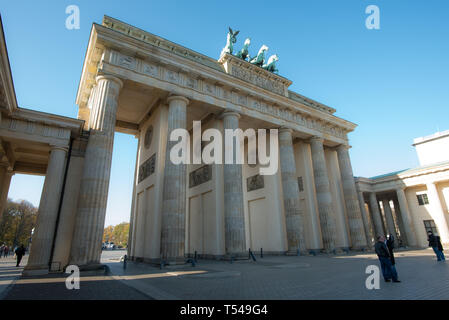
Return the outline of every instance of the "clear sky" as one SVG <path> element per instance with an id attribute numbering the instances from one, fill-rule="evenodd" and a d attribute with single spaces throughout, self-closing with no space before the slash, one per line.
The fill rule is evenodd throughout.
<path id="1" fill-rule="evenodd" d="M 0 6 L 18 102 L 21 107 L 73 117 L 77 115 L 76 94 L 92 23 L 101 23 L 104 14 L 108 15 L 217 59 L 225 42 L 228 25 L 240 31 L 236 48 L 240 48 L 245 38 L 252 37 L 252 55 L 263 43 L 270 47 L 268 54 L 277 53 L 280 59 L 278 66 L 281 75 L 293 81 L 290 89 L 337 109 L 336 115 L 359 125 L 349 136 L 352 147 L 350 152 L 355 175 L 368 177 L 417 166 L 418 162 L 412 143 L 414 138 L 449 129 L 449 26 L 448 20 L 449 0 L 412 1 L 400 0 L 364 0 L 256 1 L 150 1 L 114 1 L 110 0 L 82 1 L 23 1 L 1 1 Z M 115 224 L 129 220 L 136 145 L 135 137 L 116 133 L 106 224 Z M 14 199 L 26 199 L 38 205 L 44 178 L 16 175 L 13 179 L 9 196 Z M 66 7 L 72 4 L 80 7 L 81 24 L 79 30 L 65 29 Z M 372 4 L 380 8 L 380 30 L 368 30 L 365 26 L 365 8 Z"/>

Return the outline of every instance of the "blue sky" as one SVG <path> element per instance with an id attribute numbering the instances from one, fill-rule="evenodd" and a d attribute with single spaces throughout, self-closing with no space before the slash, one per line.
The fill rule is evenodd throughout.
<path id="1" fill-rule="evenodd" d="M 356 176 L 371 176 L 418 166 L 418 161 L 412 144 L 413 138 L 448 129 L 449 107 L 449 25 L 447 21 L 449 2 L 444 0 L 414 1 L 399 0 L 283 1 L 128 1 L 2 1 L 0 6 L 18 102 L 21 107 L 73 117 L 77 115 L 75 98 L 92 23 L 101 23 L 104 14 L 108 15 L 217 59 L 225 42 L 228 25 L 240 31 L 236 47 L 240 48 L 246 37 L 251 37 L 253 53 L 264 43 L 270 47 L 269 54 L 277 53 L 280 58 L 278 65 L 281 75 L 293 81 L 290 89 L 337 109 L 336 115 L 359 125 L 350 136 L 352 165 Z M 106 225 L 129 220 L 136 145 L 134 137 L 116 133 Z M 27 199 L 38 206 L 44 178 L 16 175 L 13 179 L 9 196 L 14 199 Z M 65 8 L 72 4 L 80 6 L 81 28 L 77 30 L 67 30 Z M 368 30 L 365 26 L 365 8 L 372 4 L 380 8 L 380 30 Z"/>

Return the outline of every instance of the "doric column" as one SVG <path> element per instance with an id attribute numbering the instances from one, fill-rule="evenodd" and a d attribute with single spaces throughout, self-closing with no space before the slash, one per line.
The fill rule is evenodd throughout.
<path id="1" fill-rule="evenodd" d="M 449 231 L 447 221 L 445 217 L 444 211 L 440 200 L 435 182 L 427 183 L 427 189 L 429 202 L 431 209 L 432 207 L 431 215 L 434 220 L 436 225 L 438 229 L 439 234 L 442 243 L 449 243 Z"/>
<path id="2" fill-rule="evenodd" d="M 32 239 L 32 246 L 25 272 L 33 273 L 34 272 L 46 273 L 49 269 L 51 250 L 54 238 L 55 231 L 58 212 L 60 202 L 67 156 L 67 148 L 52 146 L 50 153 L 45 180 L 41 196 L 36 223 L 35 230 Z"/>
<path id="3" fill-rule="evenodd" d="M 386 220 L 388 230 L 389 234 L 393 235 L 395 238 L 397 237 L 396 230 L 392 213 L 389 201 L 390 200 L 385 198 L 385 199 L 382 200 L 383 208 Z"/>
<path id="4" fill-rule="evenodd" d="M 246 250 L 245 229 L 242 182 L 242 165 L 236 163 L 236 160 L 239 155 L 236 154 L 236 146 L 238 142 L 236 136 L 233 140 L 233 144 L 232 148 L 234 157 L 234 164 L 223 164 L 224 196 L 224 207 L 225 229 L 225 252 L 227 257 L 244 255 Z M 224 112 L 222 115 L 224 130 L 234 130 L 239 128 L 239 114 L 231 111 L 232 112 Z"/>
<path id="5" fill-rule="evenodd" d="M 14 174 L 13 171 L 9 170 L 7 166 L 1 165 L 0 166 L 0 220 L 1 220 L 3 213 L 4 210 L 6 206 L 7 198 L 9 191 L 11 179 L 13 174 Z"/>
<path id="6" fill-rule="evenodd" d="M 377 242 L 377 237 L 384 234 L 383 224 L 382 221 L 379 209 L 379 206 L 375 192 L 371 192 L 369 196 L 371 213 L 373 219 L 375 230 L 375 239 Z"/>
<path id="7" fill-rule="evenodd" d="M 332 206 L 332 196 L 330 190 L 330 186 L 326 164 L 323 145 L 323 139 L 319 137 L 312 137 L 310 141 L 312 157 L 315 186 L 321 227 L 324 249 L 329 252 L 335 249 L 336 233 L 336 224 L 333 207 Z"/>
<path id="8" fill-rule="evenodd" d="M 398 228 L 400 233 L 400 237 L 402 241 L 402 245 L 404 245 L 408 244 L 407 239 L 406 233 L 403 225 L 401 216 L 400 215 L 399 203 L 398 202 L 397 198 L 396 196 L 393 200 L 394 213 Z M 399 241 L 398 244 L 399 246 Z"/>
<path id="9" fill-rule="evenodd" d="M 284 206 L 288 248 L 288 252 L 294 254 L 299 250 L 304 252 L 306 249 L 304 239 L 304 234 L 303 225 L 304 221 L 303 212 L 300 211 L 299 189 L 297 180 L 295 159 L 294 156 L 292 138 L 292 130 L 287 128 L 281 128 L 279 131 L 279 148 L 280 164 Z"/>
<path id="10" fill-rule="evenodd" d="M 401 214 L 403 225 L 406 235 L 409 247 L 410 246 L 416 246 L 417 242 L 416 243 L 416 238 L 412 224 L 412 222 L 405 194 L 404 189 L 400 188 L 399 187 L 396 191 L 398 199 Z"/>
<path id="11" fill-rule="evenodd" d="M 89 265 L 93 267 L 99 264 L 100 260 L 102 239 L 106 209 L 111 167 L 113 145 L 119 93 L 123 84 L 121 80 L 112 76 L 96 76 L 97 84 L 93 94 L 90 124 L 90 134 L 86 148 L 83 172 L 80 188 L 77 215 L 71 251 L 71 263 L 80 266 L 85 266 Z"/>
<path id="12" fill-rule="evenodd" d="M 174 141 L 170 141 L 170 135 L 173 130 L 178 129 L 185 129 L 187 118 L 186 111 L 189 100 L 181 96 L 170 96 L 167 100 L 169 104 L 168 115 L 168 128 L 165 158 L 164 183 L 162 201 L 161 250 L 161 259 L 168 263 L 184 262 L 185 240 L 186 191 L 186 163 L 174 164 L 170 158 L 170 151 L 173 146 L 180 142 Z"/>
<path id="13" fill-rule="evenodd" d="M 374 243 L 375 238 L 372 231 L 373 229 L 371 221 L 367 212 L 366 211 L 364 198 L 363 193 L 362 191 L 358 191 L 358 196 L 362 218 L 365 230 L 366 242 L 367 240 L 367 245 L 372 246 Z"/>
<path id="14" fill-rule="evenodd" d="M 355 249 L 364 247 L 367 245 L 364 227 L 359 203 L 350 159 L 347 145 L 340 145 L 337 149 L 337 153 L 341 176 L 345 203 L 348 222 L 352 245 Z"/>

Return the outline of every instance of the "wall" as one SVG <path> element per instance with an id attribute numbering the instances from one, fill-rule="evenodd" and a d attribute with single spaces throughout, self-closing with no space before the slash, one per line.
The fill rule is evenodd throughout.
<path id="1" fill-rule="evenodd" d="M 242 186 L 244 197 L 245 230 L 246 232 L 246 246 L 256 252 L 260 252 L 261 247 L 265 253 L 284 253 L 287 249 L 287 242 L 284 211 L 283 205 L 281 175 L 279 167 L 275 174 L 262 176 L 264 187 L 259 189 L 248 191 L 248 178 L 253 177 L 259 174 L 260 164 L 252 165 L 248 165 L 247 154 L 248 145 L 245 142 L 245 163 L 242 167 Z M 267 154 L 270 154 L 270 136 L 268 131 L 266 137 Z"/>
<path id="2" fill-rule="evenodd" d="M 148 120 L 141 124 L 140 129 L 138 155 L 137 163 L 138 163 L 137 177 L 139 176 L 139 169 L 143 163 L 155 154 L 155 171 L 139 183 L 137 178 L 136 183 L 134 198 L 134 205 L 131 219 L 133 231 L 131 232 L 132 238 L 129 256 L 151 262 L 154 259 L 158 259 L 160 255 L 161 225 L 161 213 L 163 182 L 163 178 L 165 163 L 165 154 L 167 134 L 167 121 L 168 109 L 166 105 L 160 105 L 152 114 Z M 146 148 L 144 143 L 146 130 L 151 124 L 153 127 L 153 134 L 149 149 Z"/>

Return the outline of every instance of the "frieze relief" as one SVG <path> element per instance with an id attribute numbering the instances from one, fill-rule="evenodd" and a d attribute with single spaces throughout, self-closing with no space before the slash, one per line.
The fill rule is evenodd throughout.
<path id="1" fill-rule="evenodd" d="M 269 104 L 262 100 L 253 97 L 240 91 L 233 91 L 216 85 L 201 79 L 191 77 L 187 74 L 171 70 L 161 66 L 136 58 L 130 57 L 112 50 L 111 63 L 134 71 L 189 88 L 223 99 L 236 104 L 254 109 L 262 113 L 278 117 L 284 120 L 290 121 L 314 130 L 334 136 L 339 138 L 346 139 L 346 134 L 340 127 L 322 125 L 318 119 L 313 118 L 303 115 L 299 112 L 295 112 L 285 107 Z M 233 65 L 232 68 L 241 79 L 250 82 L 272 88 L 266 83 L 273 82 L 272 87 L 280 93 L 284 91 L 282 83 L 277 83 L 273 80 L 265 79 L 257 80 L 254 75 Z"/>
<path id="2" fill-rule="evenodd" d="M 148 177 L 155 172 L 155 168 L 156 154 L 153 154 L 152 156 L 139 166 L 138 183 L 142 182 L 144 180 Z"/>
<path id="3" fill-rule="evenodd" d="M 248 192 L 264 188 L 264 176 L 258 174 L 247 178 L 247 192 Z"/>
<path id="4" fill-rule="evenodd" d="M 212 166 L 210 165 L 206 165 L 202 167 L 193 171 L 189 174 L 189 188 L 195 187 L 206 182 L 211 180 L 212 178 Z"/>

